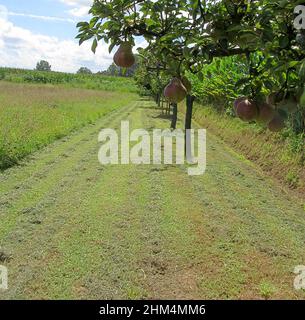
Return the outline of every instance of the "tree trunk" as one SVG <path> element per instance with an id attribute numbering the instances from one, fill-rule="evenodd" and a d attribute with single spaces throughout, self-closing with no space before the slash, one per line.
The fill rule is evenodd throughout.
<path id="1" fill-rule="evenodd" d="M 161 106 L 161 102 L 162 94 L 160 91 L 158 94 L 158 102 L 157 100 L 158 108 L 162 107 Z"/>
<path id="2" fill-rule="evenodd" d="M 191 129 L 192 127 L 192 118 L 193 108 L 193 104 L 195 97 L 190 95 L 187 95 L 186 102 L 186 108 L 185 125 L 185 129 Z"/>
<path id="3" fill-rule="evenodd" d="M 185 154 L 187 157 L 188 158 L 192 156 L 189 154 L 187 154 L 187 150 L 190 153 L 191 149 L 189 144 L 189 148 L 187 148 L 187 140 L 190 144 L 190 133 L 188 135 L 187 130 L 192 128 L 192 121 L 193 107 L 193 103 L 195 99 L 195 97 L 190 95 L 187 95 L 186 102 L 186 106 L 185 125 Z M 188 137 L 189 139 L 187 139 Z"/>
<path id="4" fill-rule="evenodd" d="M 159 96 L 159 94 L 158 92 L 155 96 L 155 101 L 158 105 Z"/>
<path id="5" fill-rule="evenodd" d="M 160 103 L 161 113 L 162 115 L 163 113 L 163 109 L 164 105 L 163 100 L 163 95 L 161 95 Z"/>
<path id="6" fill-rule="evenodd" d="M 166 115 L 169 115 L 170 113 L 170 103 L 168 102 L 166 102 Z"/>
<path id="7" fill-rule="evenodd" d="M 173 108 L 173 112 L 171 125 L 171 129 L 175 130 L 176 129 L 177 119 L 177 115 L 178 111 L 177 104 L 175 103 L 172 104 Z"/>

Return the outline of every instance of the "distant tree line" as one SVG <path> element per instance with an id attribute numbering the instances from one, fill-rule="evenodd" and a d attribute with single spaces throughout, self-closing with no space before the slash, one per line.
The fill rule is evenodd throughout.
<path id="1" fill-rule="evenodd" d="M 77 74 L 92 74 L 92 72 L 89 68 L 85 67 L 81 67 L 77 72 Z"/>
<path id="2" fill-rule="evenodd" d="M 51 71 L 51 66 L 48 61 L 42 60 L 38 62 L 37 62 L 36 66 L 36 70 L 39 71 Z"/>
<path id="3" fill-rule="evenodd" d="M 118 77 L 133 77 L 138 67 L 138 63 L 136 62 L 131 68 L 125 69 L 121 68 L 117 66 L 113 63 L 109 66 L 107 70 L 97 72 L 96 74 L 99 75 L 120 76 Z M 51 71 L 51 66 L 48 61 L 42 60 L 38 62 L 37 63 L 35 70 L 40 71 Z M 81 67 L 77 72 L 77 74 L 88 74 L 86 75 L 93 74 L 93 73 L 89 68 L 85 67 Z"/>
<path id="4" fill-rule="evenodd" d="M 136 62 L 131 68 L 125 69 L 122 68 L 115 65 L 115 63 L 113 63 L 109 66 L 107 70 L 99 72 L 99 74 L 114 76 L 131 77 L 133 77 L 138 67 L 138 63 Z"/>

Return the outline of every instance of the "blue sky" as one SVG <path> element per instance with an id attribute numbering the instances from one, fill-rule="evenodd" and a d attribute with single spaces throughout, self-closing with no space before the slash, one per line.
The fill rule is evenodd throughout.
<path id="1" fill-rule="evenodd" d="M 0 66 L 28 68 L 33 69 L 39 59 L 47 59 L 51 64 L 53 70 L 71 72 L 75 72 L 82 66 L 88 67 L 93 71 L 105 70 L 112 63 L 112 56 L 108 52 L 108 48 L 104 43 L 100 43 L 99 47 L 95 56 L 90 50 L 90 43 L 86 43 L 79 48 L 78 42 L 74 39 L 77 33 L 76 22 L 90 19 L 87 13 L 93 0 L 0 0 Z"/>
<path id="2" fill-rule="evenodd" d="M 22 14 L 25 16 L 9 15 L 9 20 L 14 23 L 14 24 L 23 28 L 27 28 L 34 32 L 38 33 L 42 32 L 47 35 L 52 36 L 56 36 L 60 39 L 67 39 L 75 37 L 76 31 L 75 24 L 71 22 L 49 21 L 38 17 L 36 18 L 31 17 L 32 15 L 41 16 L 59 17 L 63 19 L 80 20 L 88 17 L 73 17 L 68 11 L 70 8 L 63 2 L 56 0 L 0 0 L 0 4 L 6 6 L 10 13 Z"/>
<path id="3" fill-rule="evenodd" d="M 61 39 L 72 39 L 76 34 L 75 22 L 88 18 L 85 14 L 91 1 L 73 1 L 47 0 L 0 0 L 0 4 L 4 5 L 11 13 L 8 18 L 16 25 L 20 27 L 29 29 L 34 32 L 39 33 L 43 31 L 44 34 L 51 36 L 55 36 Z M 62 20 L 53 21 L 43 20 L 44 16 L 61 18 Z M 80 12 L 80 16 L 75 16 L 75 11 L 77 14 L 77 9 L 81 10 L 82 7 L 84 12 Z M 15 13 L 25 15 L 23 16 L 12 15 Z M 69 3 L 75 3 L 75 5 L 69 5 Z M 31 16 L 36 14 L 37 18 Z"/>

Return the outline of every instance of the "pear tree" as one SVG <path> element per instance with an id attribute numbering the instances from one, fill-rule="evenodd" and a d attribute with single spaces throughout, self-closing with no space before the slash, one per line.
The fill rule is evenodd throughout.
<path id="1" fill-rule="evenodd" d="M 162 61 L 168 61 L 167 72 L 174 78 L 180 79 L 181 86 L 186 88 L 181 79 L 189 72 L 197 75 L 199 79 L 203 77 L 202 71 L 205 65 L 212 63 L 215 58 L 234 56 L 241 56 L 247 60 L 249 65 L 249 73 L 235 85 L 242 90 L 244 97 L 234 104 L 238 115 L 243 121 L 256 121 L 265 123 L 272 131 L 279 131 L 291 111 L 298 113 L 305 127 L 305 96 L 304 91 L 305 69 L 305 32 L 296 26 L 302 22 L 295 9 L 299 5 L 305 4 L 303 1 L 293 0 L 194 0 L 95 0 L 90 11 L 92 18 L 89 22 L 78 23 L 80 44 L 92 38 L 92 49 L 95 53 L 99 41 L 103 40 L 109 44 L 109 52 L 119 45 L 118 51 L 115 56 L 118 63 L 124 58 L 127 66 L 132 63 L 131 46 L 135 45 L 136 39 L 145 40 L 150 51 Z M 193 97 L 187 94 L 186 128 L 190 126 Z M 179 100 L 182 95 L 179 83 Z M 270 122 L 271 113 L 273 117 Z"/>

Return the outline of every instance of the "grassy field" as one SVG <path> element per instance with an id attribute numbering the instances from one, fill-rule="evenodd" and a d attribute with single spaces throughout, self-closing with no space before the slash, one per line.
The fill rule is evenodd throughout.
<path id="1" fill-rule="evenodd" d="M 101 117 L 135 99 L 135 94 L 120 91 L 120 85 L 116 83 L 116 91 L 106 91 L 70 88 L 70 87 L 50 85 L 51 84 L 41 85 L 14 83 L 0 81 L 0 154 L 0 170 L 12 166 L 25 156 L 57 139 L 58 139 L 83 126 L 92 123 Z"/>
<path id="2" fill-rule="evenodd" d="M 208 130 L 207 145 L 208 165 L 206 174 L 199 176 L 188 176 L 184 166 L 131 165 L 103 166 L 96 160 L 100 145 L 96 139 L 101 128 L 119 128 L 121 120 L 130 120 L 132 128 L 169 128 L 168 120 L 162 118 L 152 102 L 142 100 L 128 104 L 97 120 L 94 125 L 89 125 L 42 150 L 34 153 L 31 160 L 7 170 L 0 175 L 0 263 L 9 269 L 9 290 L 0 293 L 0 299 L 68 299 L 114 299 L 166 299 L 215 299 L 254 299 L 305 299 L 304 292 L 293 290 L 294 266 L 305 263 L 305 233 L 304 210 L 302 200 L 284 192 L 276 183 L 264 175 L 258 167 L 235 152 Z M 183 119 L 179 119 L 179 127 L 183 127 Z"/>
<path id="3" fill-rule="evenodd" d="M 285 185 L 301 194 L 305 195 L 305 136 L 301 134 L 297 135 L 291 132 L 287 129 L 280 133 L 274 134 L 255 124 L 250 125 L 232 117 L 217 113 L 213 108 L 206 106 L 195 104 L 194 109 L 194 119 L 203 127 L 208 129 L 250 160 L 256 163 L 268 174 L 276 178 Z M 185 105 L 181 104 L 179 107 L 182 114 L 185 110 Z"/>
<path id="4" fill-rule="evenodd" d="M 121 120 L 129 120 L 132 128 L 169 128 L 169 123 L 151 101 L 139 98 L 135 93 L 121 91 L 117 81 L 114 91 L 73 88 L 72 83 L 50 84 L 35 84 L 0 81 L 0 167 L 9 169 L 0 171 L 0 263 L 9 269 L 9 290 L 0 292 L 0 299 L 196 299 L 305 299 L 304 292 L 293 289 L 294 267 L 305 263 L 304 192 L 301 196 L 282 189 L 279 184 L 266 175 L 256 163 L 279 167 L 277 171 L 286 176 L 288 169 L 298 175 L 296 189 L 301 190 L 300 171 L 304 165 L 301 151 L 283 147 L 283 141 L 276 143 L 275 136 L 226 117 L 221 118 L 210 109 L 195 106 L 195 126 L 208 127 L 207 148 L 208 168 L 203 176 L 188 176 L 185 166 L 130 165 L 102 166 L 97 159 L 99 144 L 97 138 L 101 127 L 119 129 Z M 183 128 L 183 120 L 180 116 L 177 127 Z M 254 157 L 256 151 L 254 164 L 243 156 Z"/>
<path id="5" fill-rule="evenodd" d="M 117 91 L 129 93 L 134 93 L 138 91 L 132 78 L 120 77 L 115 77 L 98 75 L 74 74 L 58 72 L 44 72 L 40 71 L 6 68 L 0 68 L 0 80 L 11 82 L 20 83 L 45 84 L 61 85 L 63 86 L 75 88 L 91 89 L 107 91 Z"/>

